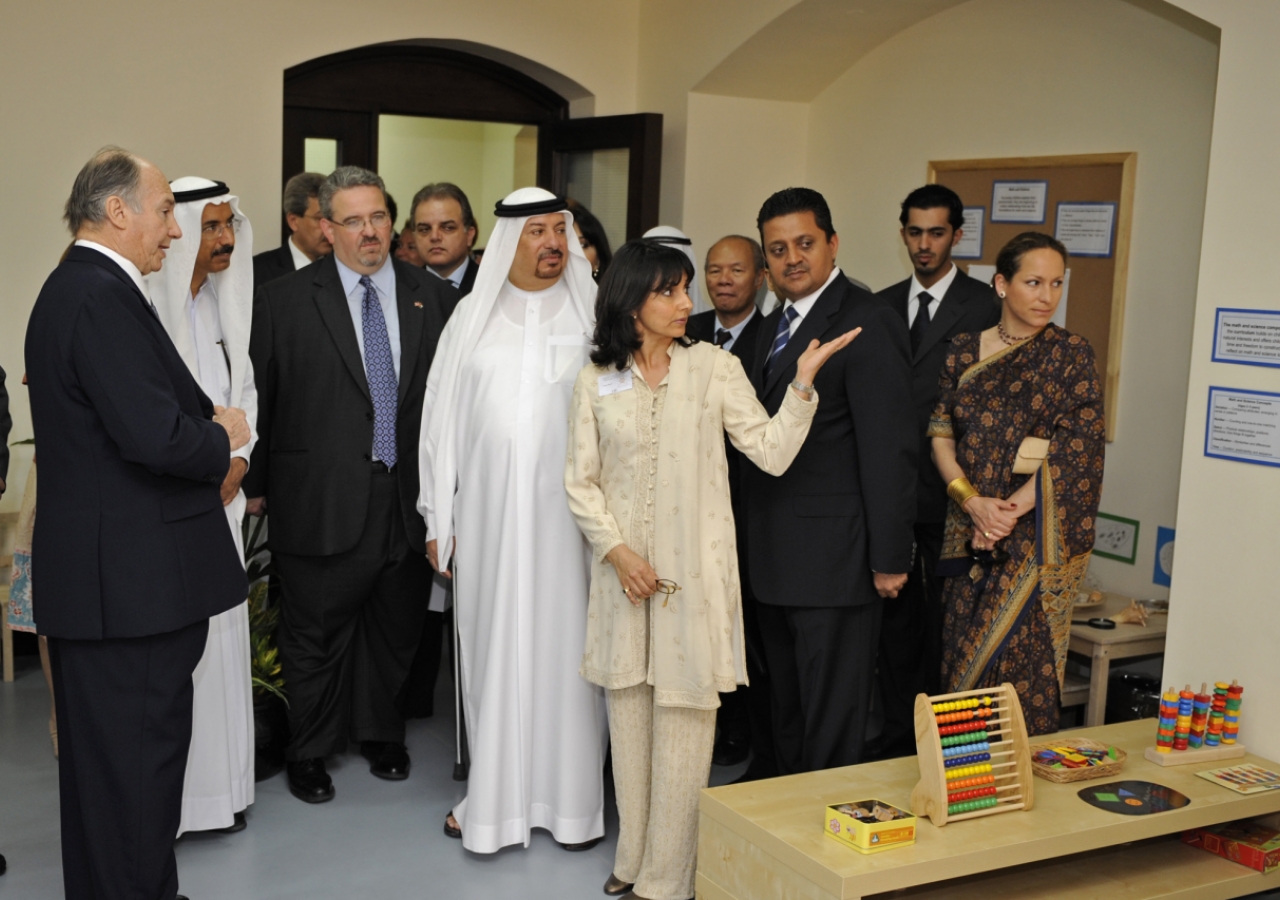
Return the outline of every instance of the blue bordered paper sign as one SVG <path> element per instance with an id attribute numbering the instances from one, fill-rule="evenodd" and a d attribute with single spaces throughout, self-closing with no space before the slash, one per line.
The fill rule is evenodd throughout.
<path id="1" fill-rule="evenodd" d="M 1154 584 L 1170 587 L 1173 565 L 1175 546 L 1175 529 L 1158 525 L 1154 558 L 1153 580 Z"/>
<path id="2" fill-rule="evenodd" d="M 1217 308 L 1216 313 L 1212 357 L 1213 362 L 1270 367 L 1280 367 L 1280 310 L 1270 310 L 1227 308 Z"/>
<path id="3" fill-rule="evenodd" d="M 1062 242 L 1072 256 L 1108 258 L 1114 254 L 1115 219 L 1118 206 L 1115 202 L 1059 202 L 1057 206 L 1055 225 L 1055 238 Z"/>
<path id="4" fill-rule="evenodd" d="M 1209 457 L 1280 467 L 1280 393 L 1211 386 L 1209 391 L 1204 454 Z"/>
<path id="5" fill-rule="evenodd" d="M 1044 224 L 1046 216 L 1048 180 L 1010 180 L 993 182 L 991 214 L 990 220 L 994 223 Z"/>
<path id="6" fill-rule="evenodd" d="M 957 259 L 981 259 L 983 254 L 983 247 L 985 216 L 986 211 L 985 207 L 964 207 L 963 224 L 963 234 L 952 250 L 952 258 Z"/>

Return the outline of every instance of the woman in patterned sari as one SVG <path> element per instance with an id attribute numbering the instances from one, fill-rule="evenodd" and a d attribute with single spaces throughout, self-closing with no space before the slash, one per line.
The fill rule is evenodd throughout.
<path id="1" fill-rule="evenodd" d="M 1062 293 L 1068 251 L 1044 233 L 1027 232 L 1014 238 L 998 254 L 994 284 L 1003 304 L 1002 318 L 994 329 L 955 337 L 940 379 L 940 399 L 929 427 L 934 460 L 947 485 L 950 499 L 939 575 L 945 576 L 942 680 L 948 692 L 1012 683 L 1017 690 L 1031 735 L 1056 732 L 1072 607 L 1091 555 L 1104 463 L 1104 422 L 1102 398 L 1093 350 L 1085 339 L 1051 323 Z"/>

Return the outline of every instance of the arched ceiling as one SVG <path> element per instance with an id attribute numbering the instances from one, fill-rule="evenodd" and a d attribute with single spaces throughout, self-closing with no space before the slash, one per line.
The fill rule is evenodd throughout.
<path id="1" fill-rule="evenodd" d="M 808 102 L 871 50 L 903 30 L 939 12 L 958 5 L 967 0 L 803 0 L 780 15 L 737 48 L 692 89 L 700 93 L 801 102 Z"/>
<path id="2" fill-rule="evenodd" d="M 869 52 L 908 27 L 969 0 L 801 0 L 767 24 L 727 56 L 692 89 L 697 93 L 801 102 L 810 101 Z M 1164 0 L 1124 0 L 1216 42 L 1219 32 L 1213 25 Z"/>

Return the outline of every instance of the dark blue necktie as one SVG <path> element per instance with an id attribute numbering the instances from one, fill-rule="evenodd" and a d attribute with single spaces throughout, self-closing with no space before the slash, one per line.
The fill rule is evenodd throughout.
<path id="1" fill-rule="evenodd" d="M 362 326 L 366 374 L 374 409 L 374 426 L 373 449 L 376 456 L 390 469 L 396 465 L 397 458 L 395 425 L 398 386 L 386 323 L 374 284 L 368 276 L 363 276 L 359 282 L 364 288 L 362 307 Z"/>
<path id="2" fill-rule="evenodd" d="M 777 357 L 786 346 L 791 336 L 791 324 L 800 315 L 793 305 L 786 308 L 783 315 L 780 319 L 775 337 L 765 368 L 766 377 L 771 374 L 772 367 Z"/>

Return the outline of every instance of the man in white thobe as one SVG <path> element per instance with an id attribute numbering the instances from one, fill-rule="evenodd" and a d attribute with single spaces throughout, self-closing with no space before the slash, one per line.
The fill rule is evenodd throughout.
<path id="1" fill-rule="evenodd" d="M 473 852 L 490 853 L 513 843 L 528 845 L 532 828 L 545 828 L 567 849 L 588 849 L 604 836 L 602 776 L 607 730 L 602 692 L 579 677 L 578 667 L 585 640 L 590 552 L 569 511 L 563 481 L 569 407 L 574 379 L 585 362 L 594 322 L 595 287 L 590 266 L 572 234 L 572 221 L 563 201 L 540 189 L 525 187 L 496 205 L 497 221 L 473 290 L 459 305 L 444 330 L 428 381 L 422 422 L 420 510 L 428 523 L 428 556 L 440 572 L 456 568 L 455 603 L 464 712 L 471 756 L 467 796 L 446 820 L 445 831 Z"/>
<path id="2" fill-rule="evenodd" d="M 233 539 L 243 561 L 242 521 L 247 500 L 239 487 L 256 441 L 257 396 L 248 352 L 252 307 L 252 230 L 224 183 L 186 176 L 171 183 L 182 238 L 172 242 L 164 268 L 148 276 L 148 288 L 161 322 L 202 389 L 217 407 L 243 407 L 252 433 L 249 445 L 231 453 L 230 470 L 222 486 L 222 499 Z M 192 733 L 185 778 L 179 835 L 188 831 L 238 831 L 245 827 L 244 810 L 254 802 L 254 742 L 247 602 L 211 619 L 205 652 L 193 675 L 194 692 Z"/>

